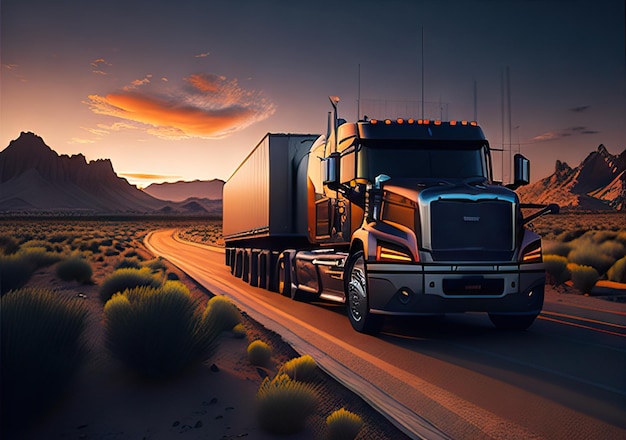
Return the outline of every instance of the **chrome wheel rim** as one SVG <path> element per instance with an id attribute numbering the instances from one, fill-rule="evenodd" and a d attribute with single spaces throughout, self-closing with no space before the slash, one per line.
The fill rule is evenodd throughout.
<path id="1" fill-rule="evenodd" d="M 359 257 L 355 262 L 350 273 L 350 278 L 348 286 L 349 304 L 350 312 L 352 319 L 356 322 L 360 322 L 367 313 L 367 304 L 366 281 L 363 257 Z"/>

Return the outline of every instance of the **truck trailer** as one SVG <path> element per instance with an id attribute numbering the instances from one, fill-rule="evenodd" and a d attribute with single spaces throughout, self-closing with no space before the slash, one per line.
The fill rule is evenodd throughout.
<path id="1" fill-rule="evenodd" d="M 514 182 L 506 186 L 493 180 L 491 149 L 481 129 L 476 122 L 415 119 L 366 119 L 350 123 L 338 119 L 336 104 L 325 135 L 268 133 L 225 183 L 223 197 L 223 234 L 225 242 L 225 260 L 232 274 L 257 287 L 269 289 L 298 300 L 328 300 L 346 304 L 348 317 L 355 331 L 373 333 L 379 330 L 385 316 L 423 316 L 485 311 L 494 325 L 499 329 L 522 330 L 529 327 L 542 310 L 545 278 L 540 237 L 525 226 L 536 217 L 558 211 L 558 206 L 522 205 L 513 188 L 529 182 L 529 161 L 518 153 L 514 158 Z M 536 211 L 524 218 L 525 208 L 532 208 Z"/>

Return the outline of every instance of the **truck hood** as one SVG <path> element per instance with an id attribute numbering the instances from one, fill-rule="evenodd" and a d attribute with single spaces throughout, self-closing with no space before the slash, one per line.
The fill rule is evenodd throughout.
<path id="1" fill-rule="evenodd" d="M 391 180 L 384 184 L 384 190 L 400 195 L 408 199 L 419 203 L 420 206 L 426 205 L 433 200 L 454 199 L 458 199 L 474 201 L 485 200 L 502 200 L 514 204 L 520 203 L 516 193 L 503 186 L 489 185 L 476 180 L 451 180 L 439 181 L 431 180 L 427 181 L 415 179 L 403 179 L 401 180 Z"/>

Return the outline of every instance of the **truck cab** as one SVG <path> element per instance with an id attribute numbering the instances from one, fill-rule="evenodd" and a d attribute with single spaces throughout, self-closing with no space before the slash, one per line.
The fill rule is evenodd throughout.
<path id="1" fill-rule="evenodd" d="M 227 263 L 235 275 L 248 279 L 255 285 L 265 285 L 295 299 L 321 299 L 345 303 L 351 325 L 356 331 L 373 333 L 379 330 L 385 316 L 413 316 L 486 311 L 495 326 L 504 329 L 527 329 L 542 310 L 545 279 L 540 237 L 525 226 L 534 217 L 559 210 L 554 204 L 543 208 L 524 219 L 520 202 L 513 189 L 529 181 L 529 161 L 519 154 L 514 157 L 514 182 L 507 187 L 493 180 L 490 145 L 476 122 L 411 119 L 340 121 L 335 117 L 332 130 L 307 144 L 307 153 L 290 153 L 289 181 L 274 185 L 278 194 L 286 183 L 293 193 L 287 198 L 294 208 L 292 227 L 288 235 L 234 231 L 225 235 Z M 224 229 L 232 222 L 227 215 L 230 189 L 226 182 Z M 272 231 L 271 226 L 254 231 Z"/>

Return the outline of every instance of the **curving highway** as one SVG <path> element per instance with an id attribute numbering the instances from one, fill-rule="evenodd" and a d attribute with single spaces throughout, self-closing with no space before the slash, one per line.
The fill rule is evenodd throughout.
<path id="1" fill-rule="evenodd" d="M 259 288 L 252 287 L 231 275 L 224 263 L 223 249 L 176 240 L 174 229 L 151 232 L 144 242 L 151 252 L 169 260 L 213 293 L 227 295 L 254 319 L 278 333 L 299 352 L 311 354 L 323 369 L 362 397 L 414 439 L 626 439 L 626 305 L 575 295 L 558 295 L 548 288 L 544 312 L 528 331 L 519 333 L 498 332 L 490 323 L 486 315 L 468 314 L 433 320 L 400 319 L 388 320 L 381 334 L 373 336 L 356 333 L 349 324 L 344 307 L 327 303 L 302 303 Z"/>

